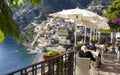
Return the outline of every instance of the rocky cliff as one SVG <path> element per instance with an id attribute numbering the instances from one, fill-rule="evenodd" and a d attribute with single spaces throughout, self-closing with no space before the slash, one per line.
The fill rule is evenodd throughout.
<path id="1" fill-rule="evenodd" d="M 30 6 L 28 0 L 26 4 L 26 6 L 22 7 L 24 6 L 19 7 L 19 9 L 15 11 L 14 16 L 13 15 L 14 19 L 21 29 L 22 28 L 23 28 L 27 25 L 33 22 L 36 23 L 41 23 L 41 21 L 45 20 L 48 16 L 49 13 L 57 12 L 62 10 L 65 9 L 69 9 L 78 7 L 81 8 L 89 8 L 87 7 L 91 6 L 93 7 L 88 9 L 91 10 L 95 12 L 99 12 L 100 16 L 102 14 L 102 10 L 107 8 L 108 4 L 109 6 L 110 4 L 113 0 L 43 0 L 41 6 L 39 7 Z M 103 7 L 98 7 L 100 8 L 102 9 L 97 10 L 98 6 L 97 8 L 96 6 L 100 5 Z"/>

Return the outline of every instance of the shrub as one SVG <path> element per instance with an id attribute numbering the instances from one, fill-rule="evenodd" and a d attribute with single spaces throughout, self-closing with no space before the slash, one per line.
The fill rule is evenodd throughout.
<path id="1" fill-rule="evenodd" d="M 49 50 L 46 54 L 46 55 L 51 56 L 59 55 L 59 52 L 54 50 Z"/>

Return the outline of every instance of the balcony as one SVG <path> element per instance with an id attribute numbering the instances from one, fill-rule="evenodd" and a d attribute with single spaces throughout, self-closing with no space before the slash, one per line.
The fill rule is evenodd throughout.
<path id="1" fill-rule="evenodd" d="M 74 71 L 74 67 L 75 53 L 74 51 L 67 53 L 57 56 L 41 62 L 37 63 L 21 69 L 10 73 L 7 75 L 73 75 Z"/>
<path id="2" fill-rule="evenodd" d="M 47 60 L 37 63 L 21 69 L 19 70 L 17 70 L 6 75 L 76 75 L 75 71 L 76 69 L 75 65 L 76 65 L 77 60 L 75 56 L 76 56 L 76 55 L 75 51 L 73 51 L 71 52 L 57 56 Z M 104 63 L 100 66 L 102 67 L 92 69 L 91 67 L 90 71 L 90 75 L 120 75 L 120 70 L 119 72 L 120 68 L 119 69 L 120 65 L 120 62 L 116 61 L 116 53 L 114 52 L 107 52 L 109 53 L 105 53 L 102 58 L 102 63 Z M 81 72 L 80 75 L 82 75 Z M 86 73 L 86 70 L 85 71 Z"/>

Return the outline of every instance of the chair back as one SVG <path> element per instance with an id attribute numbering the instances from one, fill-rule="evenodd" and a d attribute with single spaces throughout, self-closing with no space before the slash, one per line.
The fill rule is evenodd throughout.
<path id="1" fill-rule="evenodd" d="M 90 68 L 89 70 L 90 64 L 90 58 L 77 57 L 76 58 L 76 75 L 90 75 Z"/>

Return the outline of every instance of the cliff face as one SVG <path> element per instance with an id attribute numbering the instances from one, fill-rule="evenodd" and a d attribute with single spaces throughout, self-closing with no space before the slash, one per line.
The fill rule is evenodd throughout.
<path id="1" fill-rule="evenodd" d="M 27 5 L 23 7 L 20 7 L 16 12 L 15 10 L 14 17 L 13 15 L 15 22 L 20 26 L 18 27 L 22 28 L 29 24 L 33 22 L 37 23 L 41 23 L 41 21 L 45 20 L 48 16 L 49 13 L 57 12 L 62 10 L 65 9 L 69 9 L 78 7 L 81 8 L 86 8 L 92 5 L 93 6 L 102 5 L 102 6 L 104 5 L 105 7 L 109 5 L 110 4 L 112 0 L 43 0 L 41 6 L 39 7 L 34 7 L 29 5 L 29 3 L 25 4 Z"/>
<path id="2" fill-rule="evenodd" d="M 113 0 L 94 0 L 89 4 L 92 5 L 97 6 L 98 5 L 109 6 L 110 5 L 112 1 L 115 1 Z"/>
<path id="3" fill-rule="evenodd" d="M 85 8 L 93 1 L 91 0 L 45 0 L 44 2 L 45 6 L 48 6 L 52 8 L 57 11 L 64 9 L 77 8 L 75 7 Z"/>

